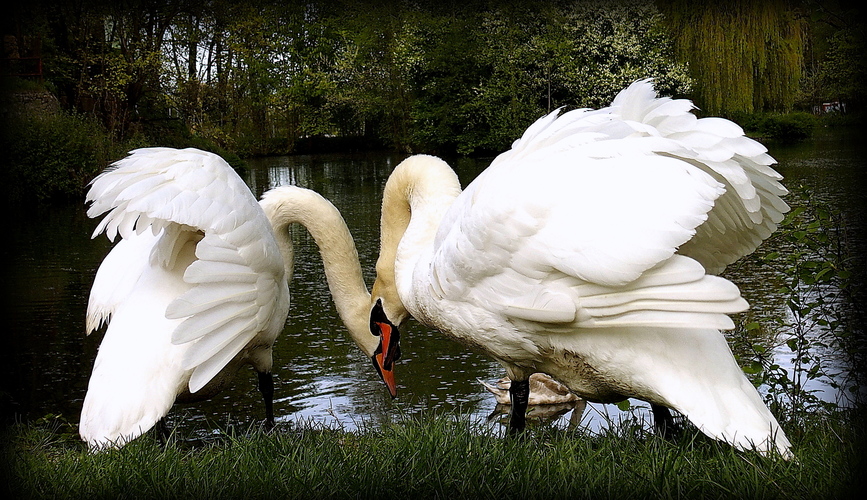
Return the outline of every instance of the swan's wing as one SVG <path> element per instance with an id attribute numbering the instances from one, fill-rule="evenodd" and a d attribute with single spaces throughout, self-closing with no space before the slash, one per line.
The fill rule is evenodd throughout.
<path id="1" fill-rule="evenodd" d="M 89 298 L 86 316 L 86 330 L 88 334 L 96 330 L 109 321 L 110 317 L 117 307 L 127 299 L 148 265 L 149 257 L 158 237 L 150 233 L 145 233 L 135 238 L 124 239 L 116 244 L 102 262 L 97 270 Z"/>
<path id="2" fill-rule="evenodd" d="M 648 153 L 670 156 L 689 163 L 707 173 L 725 187 L 725 192 L 714 204 L 705 223 L 696 228 L 696 235 L 679 248 L 679 253 L 695 258 L 711 273 L 718 274 L 729 264 L 750 253 L 773 232 L 789 208 L 781 198 L 788 192 L 779 181 L 783 178 L 771 167 L 775 162 L 763 145 L 747 137 L 739 126 L 728 120 L 712 117 L 699 119 L 690 112 L 695 108 L 690 101 L 682 99 L 658 98 L 649 80 L 643 80 L 634 83 L 617 95 L 610 107 L 597 110 L 577 110 L 558 116 L 559 110 L 538 120 L 514 144 L 512 149 L 495 160 L 492 166 L 514 164 L 521 158 L 572 154 L 576 145 L 596 156 L 616 155 L 642 148 Z M 590 148 L 588 143 L 596 143 L 597 149 Z M 626 139 L 646 139 L 631 142 Z"/>
<path id="3" fill-rule="evenodd" d="M 649 80 L 635 83 L 621 93 L 612 104 L 612 112 L 635 124 L 635 128 L 645 134 L 663 137 L 674 142 L 675 148 L 658 152 L 679 158 L 703 170 L 725 186 L 726 192 L 716 202 L 708 217 L 708 221 L 699 227 L 695 236 L 680 248 L 679 253 L 695 258 L 711 273 L 719 273 L 729 264 L 754 251 L 775 229 L 789 208 L 781 197 L 788 193 L 780 182 L 782 176 L 771 167 L 775 162 L 763 145 L 747 137 L 738 125 L 728 120 L 712 117 L 698 119 L 689 112 L 693 105 L 688 101 L 656 97 Z"/>
<path id="4" fill-rule="evenodd" d="M 548 329 L 557 324 L 581 327 L 624 326 L 633 325 L 733 327 L 727 314 L 747 308 L 736 287 L 724 279 L 706 275 L 702 266 L 693 259 L 675 254 L 679 246 L 691 239 L 723 191 L 722 186 L 702 171 L 683 161 L 656 155 L 628 154 L 622 149 L 623 155 L 607 158 L 556 155 L 543 162 L 528 162 L 522 167 L 503 169 L 468 186 L 446 215 L 436 241 L 430 275 L 432 290 L 437 298 L 472 301 L 483 308 L 516 321 L 535 323 Z"/>
<path id="5" fill-rule="evenodd" d="M 657 98 L 649 82 L 641 81 L 624 90 L 608 109 L 572 111 L 558 116 L 558 111 L 539 120 L 466 189 L 446 214 L 436 238 L 431 279 L 434 294 L 445 298 L 467 296 L 473 289 L 483 307 L 498 308 L 508 317 L 542 323 L 579 323 L 584 326 L 624 324 L 671 324 L 731 328 L 727 314 L 747 307 L 732 283 L 705 275 L 705 271 L 716 272 L 752 250 L 771 233 L 788 207 L 780 198 L 785 192 L 763 146 L 745 137 L 737 125 L 718 118 L 696 119 L 689 101 Z"/>
<path id="6" fill-rule="evenodd" d="M 117 235 L 126 239 L 149 230 L 158 239 L 147 256 L 150 265 L 172 266 L 182 244 L 192 238 L 201 238 L 196 247 L 196 259 L 184 272 L 183 279 L 192 287 L 168 305 L 166 317 L 183 320 L 173 333 L 172 341 L 177 344 L 192 342 L 184 358 L 184 368 L 194 369 L 189 388 L 193 392 L 201 388 L 259 333 L 267 330 L 271 336 L 279 332 L 288 310 L 288 291 L 281 256 L 269 222 L 247 186 L 219 156 L 193 149 L 149 148 L 134 151 L 93 181 L 87 197 L 92 204 L 87 213 L 92 217 L 108 212 L 94 232 L 94 236 L 104 231 L 112 241 Z M 110 292 L 96 300 L 94 318 L 106 318 L 113 308 Z M 106 261 L 111 268 L 121 266 L 128 257 L 126 249 L 113 260 L 114 250 Z"/>

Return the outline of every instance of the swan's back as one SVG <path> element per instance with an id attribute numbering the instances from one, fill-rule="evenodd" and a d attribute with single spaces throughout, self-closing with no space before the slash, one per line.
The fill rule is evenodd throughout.
<path id="1" fill-rule="evenodd" d="M 104 232 L 112 240 L 119 235 L 123 238 L 112 250 L 98 270 L 88 305 L 87 328 L 91 332 L 104 323 L 109 323 L 95 363 L 82 414 L 81 435 L 96 447 L 134 438 L 164 416 L 179 394 L 189 392 L 203 397 L 218 390 L 225 381 L 217 375 L 242 362 L 250 362 L 259 370 L 271 371 L 271 346 L 286 320 L 289 298 L 284 263 L 268 219 L 245 184 L 220 157 L 203 151 L 154 148 L 135 151 L 95 179 L 88 194 L 90 217 L 108 212 L 93 234 Z"/>

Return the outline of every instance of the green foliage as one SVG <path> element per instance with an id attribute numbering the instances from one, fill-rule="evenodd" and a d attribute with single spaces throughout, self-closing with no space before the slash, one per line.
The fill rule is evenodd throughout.
<path id="1" fill-rule="evenodd" d="M 785 308 L 787 314 L 778 317 L 774 330 L 777 334 L 774 351 L 755 339 L 765 336 L 755 334 L 762 328 L 756 322 L 743 326 L 746 331 L 735 335 L 736 350 L 745 348 L 750 354 L 740 360 L 746 372 L 754 376 L 756 384 L 766 387 L 767 398 L 778 414 L 793 421 L 801 421 L 817 411 L 835 411 L 839 402 L 824 401 L 817 392 L 815 380 L 851 395 L 851 403 L 863 404 L 855 393 L 862 381 L 857 379 L 858 373 L 839 373 L 847 366 L 858 366 L 858 358 L 864 355 L 865 347 L 858 334 L 858 326 L 846 311 L 859 308 L 850 295 L 852 273 L 849 268 L 852 263 L 844 240 L 841 214 L 818 200 L 804 186 L 793 186 L 788 201 L 792 208 L 773 237 L 784 250 L 771 252 L 761 256 L 761 262 L 773 269 L 773 274 L 786 277 L 780 291 L 786 297 Z M 836 358 L 828 353 L 843 353 L 843 358 Z"/>
<path id="2" fill-rule="evenodd" d="M 819 125 L 819 118 L 809 113 L 801 112 L 794 112 L 785 114 L 773 113 L 731 113 L 728 118 L 736 122 L 750 135 L 783 142 L 796 142 L 809 139 Z"/>
<path id="3" fill-rule="evenodd" d="M 193 133 L 245 154 L 290 153 L 298 141 L 316 136 L 361 136 L 399 151 L 488 152 L 504 150 L 532 121 L 559 106 L 606 106 L 617 91 L 637 78 L 655 77 L 662 94 L 685 94 L 691 87 L 685 66 L 674 61 L 673 50 L 652 0 L 557 2 L 440 2 L 386 2 L 228 3 L 185 4 L 183 10 L 149 2 L 53 6 L 29 25 L 45 38 L 47 72 L 65 103 L 95 115 L 120 138 L 147 126 L 147 121 L 179 115 Z"/>
<path id="4" fill-rule="evenodd" d="M 635 79 L 653 77 L 660 94 L 693 97 L 706 114 L 728 114 L 791 108 L 794 98 L 807 105 L 818 99 L 858 99 L 863 81 L 861 23 L 850 22 L 837 31 L 818 29 L 841 15 L 807 6 L 795 10 L 789 0 L 766 2 L 728 0 L 707 5 L 685 0 L 465 1 L 313 2 L 186 2 L 181 9 L 166 3 L 134 0 L 129 2 L 44 3 L 21 18 L 21 30 L 42 39 L 46 85 L 66 107 L 96 119 L 119 141 L 147 135 L 163 146 L 180 135 L 159 124 L 179 120 L 191 135 L 243 155 L 291 153 L 322 138 L 352 138 L 352 144 L 411 152 L 492 154 L 507 148 L 533 120 L 558 107 L 597 107 L 607 105 L 616 92 Z M 802 138 L 810 129 L 809 120 L 784 116 L 767 120 L 765 136 Z M 796 92 L 808 33 L 816 63 Z M 167 138 L 153 134 L 154 130 L 170 132 Z"/>
<path id="5" fill-rule="evenodd" d="M 716 115 L 737 112 L 790 111 L 798 94 L 807 42 L 807 24 L 800 12 L 798 3 L 790 0 L 774 0 L 757 2 L 750 0 L 721 0 L 714 2 L 696 2 L 689 0 L 659 0 L 659 4 L 665 14 L 665 21 L 675 41 L 679 56 L 690 64 L 690 73 L 696 80 L 694 100 L 705 113 Z"/>
<path id="6" fill-rule="evenodd" d="M 160 136 L 159 146 L 184 148 L 195 147 L 220 154 L 235 168 L 243 168 L 243 163 L 238 156 L 202 136 L 190 136 L 186 130 L 171 126 L 173 122 L 163 123 L 162 129 L 134 135 L 125 140 L 113 138 L 99 122 L 80 114 L 59 113 L 36 113 L 24 116 L 12 114 L 0 132 L 0 149 L 3 153 L 2 183 L 7 187 L 6 203 L 69 201 L 81 201 L 89 182 L 111 163 L 125 156 L 132 149 L 156 145 L 150 136 Z"/>
<path id="7" fill-rule="evenodd" d="M 24 23 L 14 31 L 40 37 L 42 41 L 44 70 L 50 85 L 71 110 L 86 113 L 103 123 L 118 138 L 137 132 L 128 129 L 137 114 L 145 111 L 151 104 L 154 91 L 159 88 L 159 73 L 163 59 L 162 38 L 166 25 L 171 22 L 177 10 L 156 2 L 134 0 L 123 4 L 107 2 L 85 2 L 79 5 L 59 2 L 39 2 L 34 6 L 28 6 L 27 15 L 18 21 Z"/>
<path id="8" fill-rule="evenodd" d="M 835 2 L 825 8 L 811 12 L 811 63 L 806 69 L 805 79 L 802 81 L 800 102 L 805 107 L 824 102 L 838 101 L 848 106 L 851 111 L 862 112 L 867 94 L 867 62 L 864 57 L 867 47 L 867 40 L 864 35 L 867 25 L 863 7 L 859 3 Z"/>
<path id="9" fill-rule="evenodd" d="M 614 2 L 596 1 L 568 3 L 544 2 L 529 4 L 508 2 L 489 8 L 466 12 L 458 20 L 448 14 L 438 17 L 426 16 L 435 21 L 425 32 L 424 58 L 418 68 L 413 114 L 416 146 L 425 149 L 450 146 L 460 153 L 503 151 L 535 119 L 559 107 L 599 107 L 609 104 L 616 93 L 634 80 L 653 77 L 660 92 L 667 95 L 684 94 L 691 89 L 685 67 L 674 60 L 672 46 L 661 29 L 661 17 L 650 1 Z"/>
<path id="10" fill-rule="evenodd" d="M 768 115 L 759 123 L 759 129 L 765 137 L 786 142 L 803 140 L 809 138 L 812 134 L 818 123 L 816 117 L 811 114 L 803 112 L 796 112 L 782 115 Z"/>
<path id="11" fill-rule="evenodd" d="M 350 134 L 374 135 L 384 140 L 393 150 L 410 151 L 410 110 L 413 99 L 411 76 L 420 62 L 418 44 L 422 36 L 419 32 L 420 26 L 425 21 L 418 11 L 403 2 L 366 3 L 342 2 L 339 11 L 330 11 L 323 20 L 338 36 L 339 45 L 335 55 L 334 90 L 333 98 L 348 111 L 353 120 L 349 123 L 355 129 L 341 131 Z"/>
<path id="12" fill-rule="evenodd" d="M 4 152 L 4 179 L 10 201 L 73 199 L 80 196 L 89 181 L 112 161 L 126 153 L 113 141 L 99 124 L 80 115 L 60 113 L 24 118 L 14 117 L 4 126 L 0 147 Z"/>

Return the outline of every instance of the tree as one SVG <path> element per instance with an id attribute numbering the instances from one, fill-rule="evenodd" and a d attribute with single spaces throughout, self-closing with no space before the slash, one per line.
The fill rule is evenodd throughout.
<path id="1" fill-rule="evenodd" d="M 410 151 L 411 120 L 410 113 L 414 97 L 410 77 L 419 61 L 418 46 L 419 42 L 417 29 L 419 21 L 417 7 L 407 2 L 396 1 L 372 3 L 368 4 L 349 1 L 341 4 L 333 19 L 334 32 L 339 36 L 341 46 L 336 63 L 336 97 L 346 106 L 353 110 L 364 135 L 376 134 L 396 150 Z"/>
<path id="2" fill-rule="evenodd" d="M 193 1 L 130 0 L 126 2 L 71 4 L 51 12 L 57 28 L 52 33 L 64 56 L 51 59 L 53 72 L 62 67 L 63 81 L 84 110 L 103 113 L 109 126 L 122 131 L 136 117 L 179 117 L 193 134 L 247 154 L 291 151 L 296 141 L 309 135 L 363 136 L 401 151 L 480 153 L 503 151 L 532 121 L 558 107 L 596 107 L 608 104 L 617 91 L 636 79 L 652 77 L 662 94 L 682 95 L 691 89 L 685 65 L 677 62 L 652 0 L 610 1 L 551 0 L 540 2 L 489 0 L 396 0 L 374 3 L 345 2 Z M 83 102 L 96 96 L 103 105 L 86 107 Z"/>
<path id="3" fill-rule="evenodd" d="M 864 35 L 867 30 L 867 20 L 863 9 L 858 5 L 842 2 L 807 2 L 811 19 L 810 28 L 810 42 L 806 68 L 806 73 L 802 86 L 802 98 L 804 105 L 812 105 L 824 102 L 837 101 L 845 104 L 847 110 L 852 111 L 863 109 L 867 92 L 867 64 L 864 57 L 867 46 Z"/>
<path id="4" fill-rule="evenodd" d="M 738 112 L 771 111 L 790 111 L 796 99 L 803 70 L 807 23 L 795 0 L 718 0 L 714 2 L 701 2 L 690 0 L 659 0 L 659 5 L 676 46 L 678 56 L 689 64 L 690 73 L 696 82 L 693 97 L 695 102 L 705 113 L 727 115 Z"/>
<path id="5" fill-rule="evenodd" d="M 434 12 L 425 37 L 424 58 L 416 78 L 414 116 L 420 125 L 416 130 L 417 144 L 453 144 L 460 153 L 504 150 L 535 119 L 558 107 L 597 107 L 609 104 L 617 92 L 633 81 L 642 78 L 654 78 L 659 92 L 669 95 L 682 95 L 690 90 L 690 82 L 685 66 L 674 59 L 673 47 L 661 28 L 661 15 L 650 1 L 633 0 L 629 2 L 588 1 L 546 2 L 493 2 L 464 8 L 459 15 Z"/>

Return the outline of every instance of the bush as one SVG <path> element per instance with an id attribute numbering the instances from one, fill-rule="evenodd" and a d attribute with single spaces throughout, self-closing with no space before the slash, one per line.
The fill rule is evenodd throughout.
<path id="1" fill-rule="evenodd" d="M 818 124 L 818 119 L 811 114 L 804 112 L 795 112 L 787 114 L 739 113 L 733 114 L 728 117 L 736 122 L 750 134 L 769 139 L 790 142 L 805 140 L 809 138 Z"/>
<path id="2" fill-rule="evenodd" d="M 127 140 L 118 141 L 95 119 L 65 112 L 52 113 L 30 113 L 26 115 L 12 115 L 0 132 L 0 151 L 3 156 L 0 182 L 6 189 L 5 203 L 81 201 L 89 182 L 113 162 L 126 156 L 131 149 L 156 145 L 181 148 L 194 147 L 219 154 L 236 169 L 244 168 L 243 161 L 235 154 L 222 149 L 209 139 L 192 135 L 176 126 L 153 127 L 147 133 L 142 131 Z M 155 141 L 151 135 L 159 136 Z"/>
<path id="3" fill-rule="evenodd" d="M 89 181 L 112 161 L 122 156 L 129 147 L 115 143 L 98 123 L 80 116 L 66 113 L 13 117 L 7 123 L 0 140 L 0 147 L 5 155 L 3 177 L 8 199 L 15 202 L 28 201 L 71 200 L 82 196 Z"/>
<path id="4" fill-rule="evenodd" d="M 796 112 L 782 115 L 770 115 L 765 117 L 760 124 L 761 129 L 768 138 L 784 141 L 798 141 L 806 139 L 812 135 L 817 123 L 816 117 L 811 114 L 803 112 Z"/>

